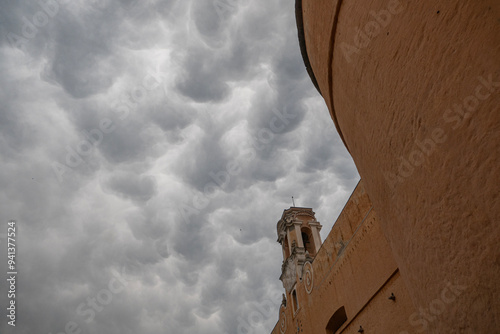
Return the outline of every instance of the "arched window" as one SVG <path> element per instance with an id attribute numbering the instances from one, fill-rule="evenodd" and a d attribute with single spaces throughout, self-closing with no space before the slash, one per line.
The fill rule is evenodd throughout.
<path id="1" fill-rule="evenodd" d="M 345 313 L 345 308 L 342 306 L 333 314 L 328 323 L 326 327 L 326 333 L 329 334 L 333 334 L 337 332 L 347 320 L 346 311 Z"/>
<path id="2" fill-rule="evenodd" d="M 316 255 L 315 254 L 315 246 L 313 240 L 312 234 L 310 229 L 305 228 L 301 230 L 301 232 L 302 238 L 305 250 L 312 256 Z"/>

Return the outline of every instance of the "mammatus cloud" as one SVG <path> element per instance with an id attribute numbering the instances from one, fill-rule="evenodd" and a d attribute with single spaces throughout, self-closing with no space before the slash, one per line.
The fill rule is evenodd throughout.
<path id="1" fill-rule="evenodd" d="M 237 0 L 183 1 L 79 1 L 45 0 L 38 2 L 3 2 L 0 17 L 0 96 L 3 102 L 0 108 L 0 221 L 17 220 L 17 318 L 15 329 L 1 321 L 1 333 L 248 333 L 268 333 L 277 321 L 282 289 L 279 280 L 282 253 L 276 241 L 275 224 L 294 195 L 297 205 L 313 207 L 324 227 L 321 235 L 325 238 L 359 177 L 330 120 L 324 103 L 308 79 L 300 54 L 296 34 L 293 3 L 280 0 L 248 3 Z M 6 285 L 0 285 L 0 305 L 7 303 Z M 0 224 L 0 247 L 4 248 L 5 224 Z M 0 267 L 6 268 L 7 257 L 2 249 Z"/>

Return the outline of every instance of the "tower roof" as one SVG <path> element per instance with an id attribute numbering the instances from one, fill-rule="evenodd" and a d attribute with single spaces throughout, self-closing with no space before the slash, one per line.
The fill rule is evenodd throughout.
<path id="1" fill-rule="evenodd" d="M 298 216 L 305 215 L 310 217 L 315 220 L 315 213 L 312 208 L 302 207 L 291 207 L 289 208 L 284 210 L 280 220 L 277 223 L 277 227 L 278 241 L 279 243 L 281 232 L 285 230 L 285 226 L 288 224 L 291 224 L 294 219 Z"/>

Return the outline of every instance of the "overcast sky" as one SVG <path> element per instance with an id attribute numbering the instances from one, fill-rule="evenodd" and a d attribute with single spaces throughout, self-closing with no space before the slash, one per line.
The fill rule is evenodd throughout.
<path id="1" fill-rule="evenodd" d="M 338 136 L 321 96 L 317 93 L 305 71 L 298 44 L 293 0 L 75 0 L 1 1 L 0 24 L 0 188 L 0 276 L 6 277 L 6 221 L 17 219 L 17 320 L 15 330 L 6 324 L 7 291 L 4 278 L 0 287 L 0 332 L 21 334 L 78 333 L 115 334 L 269 333 L 276 323 L 283 289 L 279 279 L 282 257 L 275 226 L 294 195 L 297 206 L 312 207 L 323 226 L 321 234 L 324 239 L 359 179 L 351 159 Z"/>

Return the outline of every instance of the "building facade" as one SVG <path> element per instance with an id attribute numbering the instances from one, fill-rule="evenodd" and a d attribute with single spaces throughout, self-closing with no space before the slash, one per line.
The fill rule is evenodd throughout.
<path id="1" fill-rule="evenodd" d="M 317 222 L 313 211 L 309 208 L 292 207 L 284 211 L 277 225 L 278 240 L 283 250 L 283 262 L 281 279 L 285 292 L 284 298 L 279 312 L 279 320 L 271 334 L 280 334 L 303 333 L 307 334 L 360 333 L 398 333 L 405 334 L 422 332 L 428 327 L 426 319 L 415 310 L 386 239 L 381 230 L 379 219 L 361 181 L 357 186 L 325 241 L 321 242 L 320 234 L 321 224 Z M 440 304 L 429 311 L 431 315 L 441 312 Z M 456 298 L 451 290 L 446 292 L 447 299 Z"/>
<path id="2" fill-rule="evenodd" d="M 302 56 L 311 79 L 324 99 L 336 128 L 355 163 L 377 217 L 376 231 L 387 240 L 388 263 L 393 260 L 395 276 L 382 275 L 403 281 L 414 309 L 423 312 L 434 307 L 446 306 L 439 315 L 427 315 L 425 320 L 413 319 L 415 323 L 426 323 L 428 333 L 497 333 L 500 327 L 500 152 L 500 0 L 448 0 L 426 1 L 392 0 L 296 0 L 296 15 Z M 348 298 L 353 304 L 362 293 L 351 289 L 349 297 L 342 297 L 349 283 L 340 275 L 328 299 L 340 308 L 341 302 L 349 319 L 360 306 L 350 306 Z M 464 287 L 456 301 L 445 304 L 450 286 Z M 309 305 L 316 290 L 301 297 L 300 288 L 297 292 L 298 303 Z M 321 268 L 320 262 L 328 261 L 321 248 L 311 266 Z M 328 305 L 328 312 L 320 316 L 310 315 L 322 326 L 332 310 Z M 358 265 L 370 267 L 372 258 L 367 258 Z M 283 322 L 289 325 L 290 316 Z M 379 299 L 375 293 L 373 303 Z"/>

